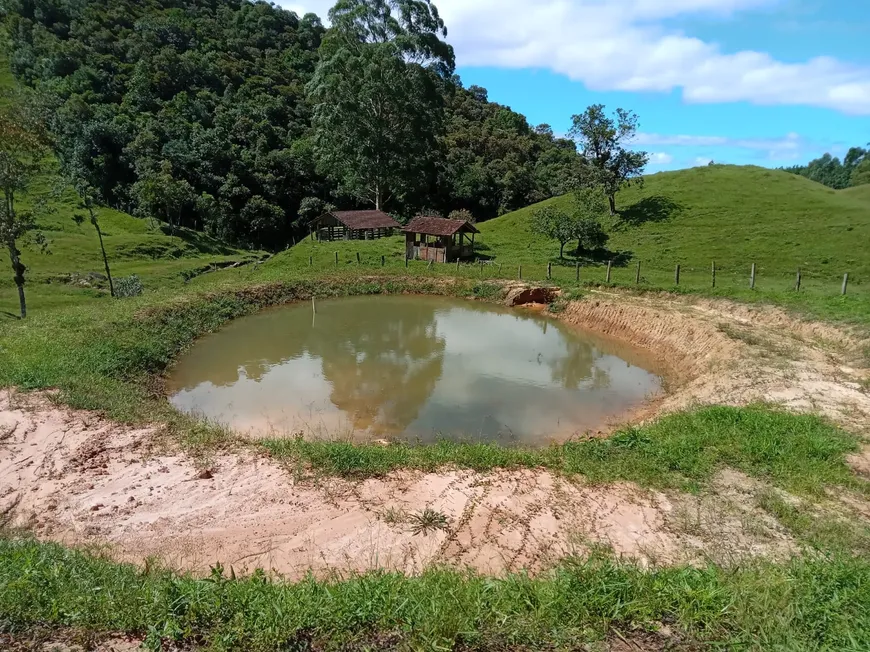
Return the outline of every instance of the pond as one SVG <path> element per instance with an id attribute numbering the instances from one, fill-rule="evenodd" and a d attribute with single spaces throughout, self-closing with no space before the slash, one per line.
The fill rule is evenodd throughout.
<path id="1" fill-rule="evenodd" d="M 452 298 L 421 296 L 366 296 L 318 302 L 314 311 L 310 302 L 280 307 L 234 321 L 220 331 L 200 339 L 179 361 L 169 380 L 171 402 L 179 409 L 212 419 L 254 437 L 304 436 L 308 438 L 366 440 L 399 439 L 427 443 L 445 438 L 529 445 L 560 441 L 607 425 L 661 390 L 661 381 L 638 351 L 531 312 Z"/>

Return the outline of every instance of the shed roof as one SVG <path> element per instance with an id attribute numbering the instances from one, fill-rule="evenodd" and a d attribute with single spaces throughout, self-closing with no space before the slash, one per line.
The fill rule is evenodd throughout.
<path id="1" fill-rule="evenodd" d="M 360 210 L 356 211 L 332 211 L 321 216 L 314 221 L 320 221 L 324 216 L 330 215 L 349 228 L 359 230 L 385 228 L 401 228 L 401 226 L 393 217 L 379 210 Z"/>
<path id="2" fill-rule="evenodd" d="M 418 216 L 411 221 L 403 230 L 408 232 L 439 236 L 452 236 L 461 231 L 465 231 L 475 233 L 480 233 L 473 225 L 466 221 L 462 220 L 448 219 L 431 216 Z"/>

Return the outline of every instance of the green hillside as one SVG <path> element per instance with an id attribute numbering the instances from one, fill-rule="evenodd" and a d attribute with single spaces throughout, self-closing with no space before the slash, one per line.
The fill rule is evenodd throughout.
<path id="1" fill-rule="evenodd" d="M 77 196 L 69 189 L 58 194 L 56 175 L 47 175 L 39 181 L 28 195 L 20 199 L 20 207 L 27 207 L 40 198 L 47 201 L 36 222 L 48 241 L 48 250 L 26 242 L 21 245 L 23 262 L 28 267 L 27 278 L 28 297 L 31 308 L 77 302 L 83 299 L 103 297 L 103 293 L 91 286 L 104 286 L 104 283 L 82 280 L 88 273 L 104 273 L 96 231 L 88 222 L 78 226 L 72 219 L 76 212 Z M 154 220 L 140 219 L 119 211 L 102 207 L 98 214 L 113 275 L 118 277 L 137 274 L 147 287 L 183 282 L 185 274 L 212 263 L 243 259 L 252 255 L 226 245 L 201 233 L 179 228 L 174 235 L 168 235 L 168 226 Z M 0 273 L 0 312 L 17 313 L 18 302 L 10 270 Z M 9 101 L 8 92 L 14 89 L 16 83 L 9 70 L 8 62 L 0 56 L 0 104 Z M 4 252 L 1 270 L 8 270 L 8 261 Z"/>
<path id="2" fill-rule="evenodd" d="M 793 174 L 756 167 L 718 165 L 647 176 L 643 188 L 632 187 L 617 195 L 618 217 L 604 217 L 606 229 L 611 236 L 607 251 L 595 255 L 599 263 L 613 258 L 633 273 L 636 261 L 640 260 L 645 274 L 658 272 L 672 277 L 675 264 L 681 264 L 684 274 L 709 274 L 714 260 L 721 275 L 746 277 L 751 263 L 758 263 L 759 279 L 793 279 L 799 266 L 808 281 L 836 283 L 849 271 L 854 284 L 870 279 L 870 253 L 861 244 L 870 241 L 870 213 L 857 192 L 843 194 Z M 501 262 L 558 263 L 558 245 L 531 233 L 529 224 L 534 205 L 480 225 L 484 247 Z M 546 201 L 570 208 L 570 196 Z M 594 261 L 584 258 L 584 265 Z"/>
<path id="3" fill-rule="evenodd" d="M 870 184 L 866 184 L 860 186 L 852 187 L 839 191 L 841 195 L 852 200 L 857 200 L 866 204 L 870 205 Z"/>

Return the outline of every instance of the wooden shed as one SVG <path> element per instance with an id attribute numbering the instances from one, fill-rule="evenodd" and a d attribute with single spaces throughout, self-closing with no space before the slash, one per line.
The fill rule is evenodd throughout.
<path id="1" fill-rule="evenodd" d="M 427 216 L 417 216 L 404 229 L 406 236 L 406 257 L 413 259 L 428 260 L 436 262 L 452 262 L 458 259 L 472 257 L 474 253 L 474 238 L 479 232 L 473 225 L 466 221 Z"/>
<path id="2" fill-rule="evenodd" d="M 395 229 L 400 229 L 402 225 L 389 215 L 381 211 L 375 210 L 363 210 L 359 211 L 333 211 L 320 216 L 311 223 L 312 235 L 321 241 L 374 239 L 392 235 Z"/>

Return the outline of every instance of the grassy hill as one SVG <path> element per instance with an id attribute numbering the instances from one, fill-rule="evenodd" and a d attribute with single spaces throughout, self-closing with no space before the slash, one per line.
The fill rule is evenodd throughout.
<path id="1" fill-rule="evenodd" d="M 863 185 L 849 188 L 839 191 L 839 194 L 849 199 L 861 202 L 867 206 L 870 206 L 870 184 Z"/>
<path id="2" fill-rule="evenodd" d="M 680 263 L 684 274 L 702 273 L 708 276 L 714 260 L 720 274 L 747 277 L 752 263 L 758 263 L 759 278 L 792 281 L 799 266 L 806 280 L 837 282 L 848 271 L 856 283 L 870 278 L 870 253 L 861 244 L 870 240 L 870 213 L 857 196 L 840 193 L 797 175 L 757 167 L 717 165 L 647 176 L 643 188 L 634 187 L 624 190 L 617 197 L 619 216 L 605 218 L 606 229 L 611 236 L 607 252 L 600 252 L 590 258 L 599 262 L 614 259 L 634 272 L 634 264 L 640 259 L 644 273 L 665 272 L 672 278 L 675 265 Z M 531 263 L 558 259 L 558 245 L 530 232 L 532 206 L 480 225 L 484 245 L 500 259 Z M 564 196 L 547 202 L 570 208 L 572 199 Z"/>
<path id="3" fill-rule="evenodd" d="M 28 243 L 22 243 L 22 260 L 28 268 L 27 279 L 28 302 L 32 311 L 44 307 L 102 298 L 105 293 L 98 287 L 86 287 L 94 284 L 80 281 L 87 273 L 104 273 L 96 230 L 87 222 L 78 227 L 72 218 L 76 211 L 77 197 L 72 190 L 56 193 L 57 178 L 47 174 L 34 187 L 31 193 L 21 199 L 21 206 L 25 207 L 38 198 L 50 198 L 38 221 L 39 230 L 48 238 L 48 251 Z M 155 220 L 140 219 L 119 211 L 103 208 L 98 213 L 113 276 L 119 277 L 138 274 L 146 287 L 182 283 L 186 274 L 209 264 L 242 259 L 254 255 L 228 246 L 203 234 L 181 228 L 173 235 L 168 234 L 167 226 Z M 17 314 L 18 300 L 4 249 L 0 269 L 0 313 Z M 16 83 L 9 70 L 8 62 L 0 56 L 0 103 L 10 100 L 2 94 L 14 89 Z"/>
<path id="4" fill-rule="evenodd" d="M 619 215 L 602 217 L 610 239 L 606 250 L 574 258 L 574 245 L 567 245 L 565 261 L 558 258 L 559 244 L 530 232 L 534 205 L 479 225 L 479 256 L 493 262 L 480 275 L 495 275 L 500 268 L 503 278 L 516 278 L 520 264 L 526 280 L 544 279 L 548 262 L 553 265 L 553 279 L 563 283 L 575 279 L 575 263 L 582 263 L 581 279 L 604 281 L 607 260 L 614 261 L 613 282 L 633 285 L 638 260 L 641 264 L 642 283 L 647 287 L 673 288 L 675 265 L 681 265 L 681 288 L 712 289 L 712 263 L 717 267 L 716 290 L 736 292 L 747 289 L 751 265 L 757 263 L 757 289 L 780 293 L 793 288 L 798 267 L 802 271 L 802 290 L 838 297 L 843 274 L 850 273 L 850 293 L 870 293 L 870 254 L 862 244 L 870 241 L 870 212 L 861 188 L 838 192 L 797 175 L 751 166 L 718 165 L 647 176 L 643 188 L 631 187 L 617 195 Z M 314 267 L 334 267 L 334 253 L 338 252 L 341 266 L 356 264 L 355 253 L 359 252 L 363 262 L 377 266 L 384 255 L 388 265 L 404 265 L 402 237 L 372 242 L 316 243 L 307 239 L 269 264 L 283 270 L 308 266 L 310 256 Z M 542 202 L 571 208 L 571 195 Z"/>

